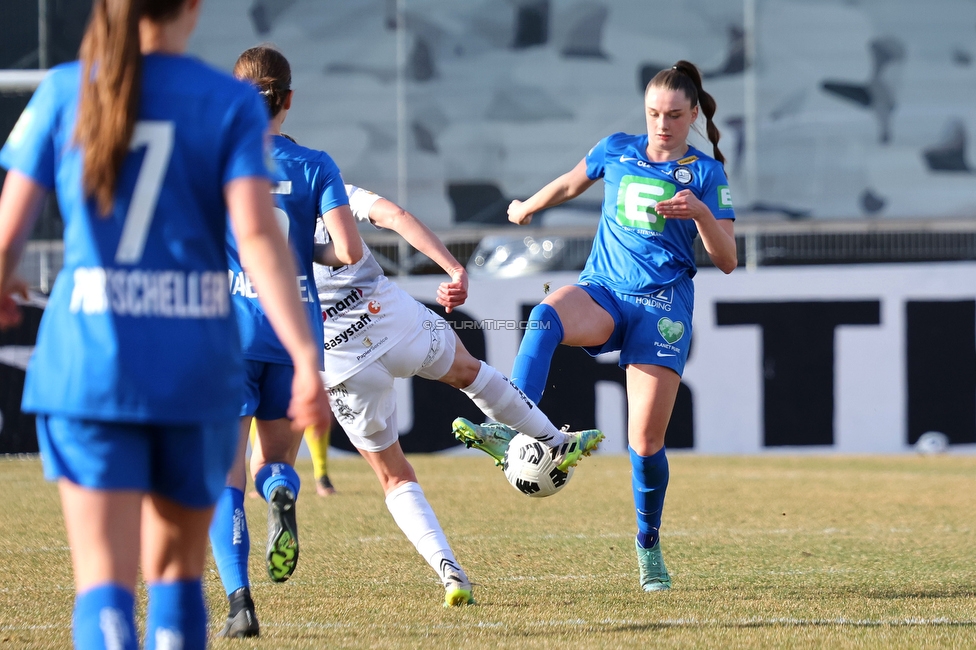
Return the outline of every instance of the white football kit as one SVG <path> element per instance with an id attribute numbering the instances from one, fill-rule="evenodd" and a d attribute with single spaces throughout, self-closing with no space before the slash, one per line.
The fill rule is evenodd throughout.
<path id="1" fill-rule="evenodd" d="M 374 452 L 383 451 L 398 439 L 394 379 L 416 376 L 434 380 L 440 379 L 453 365 L 456 348 L 455 335 L 444 319 L 418 302 L 388 279 L 364 241 L 362 258 L 356 264 L 339 267 L 315 266 L 314 275 L 323 314 L 325 358 L 324 384 L 329 391 L 333 412 L 356 448 Z M 370 208 L 381 197 L 364 189 L 346 184 L 351 212 L 358 220 L 369 221 Z M 316 235 L 316 242 L 327 243 L 328 236 L 320 219 Z"/>

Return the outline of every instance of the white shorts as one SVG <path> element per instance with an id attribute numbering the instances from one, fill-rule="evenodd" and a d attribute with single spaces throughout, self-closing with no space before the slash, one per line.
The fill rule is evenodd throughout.
<path id="1" fill-rule="evenodd" d="M 396 395 L 394 391 L 394 379 L 417 376 L 436 381 L 448 372 L 453 364 L 456 352 L 456 336 L 447 321 L 421 305 L 415 323 L 403 325 L 413 330 L 389 350 L 340 384 L 328 389 L 333 412 L 353 445 L 360 450 L 378 452 L 388 448 L 399 439 L 396 418 Z"/>

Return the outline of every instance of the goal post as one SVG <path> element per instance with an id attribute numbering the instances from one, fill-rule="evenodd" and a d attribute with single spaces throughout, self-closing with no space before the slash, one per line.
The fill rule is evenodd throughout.
<path id="1" fill-rule="evenodd" d="M 40 83 L 47 73 L 48 70 L 0 69 L 0 94 L 19 94 L 32 92 Z"/>

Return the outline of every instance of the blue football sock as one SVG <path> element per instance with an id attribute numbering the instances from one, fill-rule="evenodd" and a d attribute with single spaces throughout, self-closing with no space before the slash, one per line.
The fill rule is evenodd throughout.
<path id="1" fill-rule="evenodd" d="M 125 650 L 137 650 L 138 642 L 134 619 L 134 595 L 119 584 L 109 583 L 95 587 L 77 595 L 73 615 L 73 640 L 76 648 L 102 650 L 108 648 L 121 648 Z"/>
<path id="2" fill-rule="evenodd" d="M 250 545 L 248 529 L 243 506 L 244 500 L 243 491 L 227 485 L 222 492 L 217 502 L 209 531 L 214 558 L 227 595 L 243 587 L 249 587 L 248 570 L 248 557 Z"/>
<path id="3" fill-rule="evenodd" d="M 547 304 L 537 304 L 530 313 L 529 325 L 521 342 L 513 365 L 511 380 L 517 386 L 536 404 L 540 401 L 546 385 L 552 357 L 557 347 L 563 339 L 564 331 L 561 321 L 556 311 Z"/>
<path id="4" fill-rule="evenodd" d="M 269 501 L 271 493 L 278 487 L 282 485 L 287 486 L 297 500 L 300 487 L 300 478 L 292 466 L 282 463 L 271 463 L 261 468 L 255 476 L 255 487 L 265 500 Z"/>
<path id="5" fill-rule="evenodd" d="M 207 614 L 203 595 L 201 579 L 170 582 L 157 582 L 148 585 L 148 601 L 145 650 L 176 647 L 185 650 L 205 650 L 207 642 Z"/>
<path id="6" fill-rule="evenodd" d="M 651 548 L 658 542 L 664 501 L 669 478 L 669 467 L 664 447 L 649 457 L 639 455 L 631 448 L 629 449 L 632 468 L 632 482 L 638 530 L 637 543 L 643 548 Z"/>

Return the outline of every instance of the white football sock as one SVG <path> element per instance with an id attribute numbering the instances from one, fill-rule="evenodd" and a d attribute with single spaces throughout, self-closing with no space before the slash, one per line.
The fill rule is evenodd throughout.
<path id="1" fill-rule="evenodd" d="M 386 497 L 386 504 L 396 523 L 420 554 L 436 572 L 443 583 L 448 576 L 457 575 L 464 581 L 468 581 L 466 575 L 455 558 L 444 533 L 419 484 L 414 482 L 407 482 L 390 492 Z"/>
<path id="2" fill-rule="evenodd" d="M 520 432 L 535 438 L 551 447 L 558 447 L 567 441 L 566 434 L 557 429 L 533 402 L 519 389 L 495 369 L 481 361 L 481 368 L 474 382 L 468 387 L 461 389 L 487 416 Z"/>

